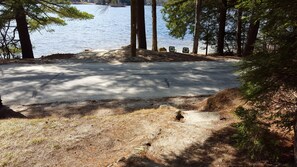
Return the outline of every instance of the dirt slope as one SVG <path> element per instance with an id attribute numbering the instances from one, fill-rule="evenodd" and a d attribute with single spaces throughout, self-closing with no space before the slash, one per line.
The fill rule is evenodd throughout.
<path id="1" fill-rule="evenodd" d="M 30 107 L 26 106 L 22 113 L 35 119 L 10 119 L 0 120 L 0 166 L 113 166 L 224 166 L 241 165 L 245 166 L 258 164 L 262 165 L 266 162 L 251 162 L 237 151 L 230 139 L 234 129 L 229 125 L 238 120 L 229 113 L 230 117 L 222 119 L 222 112 L 203 112 L 192 109 L 209 109 L 216 104 L 218 108 L 229 100 L 233 101 L 241 98 L 236 89 L 225 90 L 223 101 L 220 94 L 209 98 L 201 97 L 197 99 L 183 97 L 170 98 L 147 101 L 136 100 L 124 101 L 106 101 L 102 108 L 107 107 L 109 102 L 110 112 L 100 114 L 100 105 L 94 107 L 75 108 L 77 103 L 36 105 L 29 111 Z M 45 114 L 32 115 L 32 109 L 38 109 Z M 85 104 L 97 104 L 104 104 L 98 101 L 91 101 Z M 227 109 L 230 111 L 242 103 L 237 103 Z M 73 111 L 72 115 L 63 114 L 62 105 L 68 114 Z M 61 110 L 53 114 L 55 108 Z M 203 102 L 203 98 L 208 101 L 208 103 Z M 145 109 L 139 109 L 142 105 Z M 153 103 L 152 108 L 148 105 Z"/>
<path id="2" fill-rule="evenodd" d="M 232 113 L 237 106 L 246 104 L 237 88 L 222 91 L 210 97 L 203 96 L 195 97 L 178 97 L 144 100 L 138 99 L 118 100 L 84 101 L 76 102 L 40 104 L 21 106 L 0 107 L 0 166 L 18 167 L 29 166 L 43 167 L 48 166 L 71 167 L 75 166 L 84 167 L 104 166 L 115 167 L 148 167 L 215 166 L 274 166 L 264 161 L 251 161 L 243 154 L 238 151 L 231 139 L 235 129 L 230 125 L 239 120 Z M 39 64 L 71 61 L 81 63 L 87 62 L 91 63 L 98 62 L 108 63 L 129 62 L 169 62 L 192 61 L 211 61 L 218 60 L 231 61 L 240 59 L 235 57 L 221 56 L 204 56 L 176 53 L 155 52 L 146 50 L 138 50 L 138 57 L 130 58 L 128 46 L 120 49 L 103 52 L 86 51 L 78 54 L 56 54 L 32 60 L 0 60 L 0 64 L 13 63 L 35 63 Z"/>

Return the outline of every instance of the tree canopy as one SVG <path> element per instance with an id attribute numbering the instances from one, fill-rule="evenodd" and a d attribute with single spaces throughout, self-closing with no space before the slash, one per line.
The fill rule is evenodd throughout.
<path id="1" fill-rule="evenodd" d="M 48 25 L 53 24 L 62 25 L 66 25 L 65 18 L 74 19 L 90 19 L 94 17 L 86 12 L 81 12 L 76 8 L 70 5 L 71 4 L 69 0 L 50 0 L 52 1 L 44 0 L 2 0 L 0 3 L 0 26 L 2 27 L 6 25 L 10 20 L 16 20 L 16 26 L 17 26 L 22 47 L 23 57 L 26 57 L 26 54 L 33 54 L 28 52 L 24 53 L 24 50 L 30 51 L 32 48 L 31 44 L 28 45 L 28 43 L 31 43 L 29 39 L 29 31 L 32 31 L 44 28 Z"/>
<path id="2" fill-rule="evenodd" d="M 0 10 L 0 17 L 1 15 L 0 23 L 5 23 L 7 19 L 11 19 L 11 20 L 15 19 L 14 13 L 18 8 L 19 6 L 23 6 L 25 10 L 29 25 L 30 30 L 36 30 L 44 27 L 50 24 L 66 25 L 64 18 L 79 19 L 90 19 L 94 17 L 86 12 L 81 12 L 76 8 L 70 5 L 70 1 L 66 0 L 53 0 L 49 1 L 45 0 L 5 0 L 0 4 L 2 7 Z"/>
<path id="3" fill-rule="evenodd" d="M 223 51 L 229 54 L 236 51 L 239 56 L 246 56 L 240 63 L 240 73 L 241 87 L 245 96 L 253 105 L 253 109 L 246 109 L 245 112 L 241 112 L 241 118 L 248 118 L 250 122 L 247 125 L 251 123 L 251 119 L 257 119 L 252 123 L 256 123 L 260 120 L 275 124 L 287 129 L 295 129 L 295 165 L 297 165 L 297 77 L 297 2 L 289 0 L 280 1 L 278 0 L 227 0 L 229 1 L 221 0 L 219 1 L 206 1 L 203 4 L 202 14 L 200 24 L 200 39 L 207 45 L 212 45 L 217 46 L 217 53 L 222 54 L 222 46 L 224 46 Z M 163 10 L 164 18 L 170 31 L 170 35 L 177 38 L 182 38 L 188 33 L 193 35 L 195 12 L 195 0 L 169 0 L 165 5 Z M 254 140 L 245 143 L 247 147 L 258 151 L 263 149 L 254 149 L 260 147 L 259 142 L 247 135 L 245 140 Z M 250 112 L 252 117 L 247 116 Z M 246 114 L 244 117 L 242 113 Z"/>
<path id="4" fill-rule="evenodd" d="M 295 163 L 295 167 L 297 164 L 297 82 L 297 68 L 297 11 L 295 10 L 297 7 L 297 3 L 289 0 L 279 1 L 275 0 L 257 1 L 256 0 L 252 1 L 243 0 L 236 6 L 253 12 L 253 21 L 259 23 L 259 31 L 256 43 L 253 45 L 254 49 L 240 64 L 240 74 L 242 86 L 242 89 L 246 98 L 254 104 L 253 109 L 246 109 L 245 112 L 255 115 L 254 119 L 272 123 L 273 124 L 288 130 L 294 129 L 295 133 L 294 141 Z"/>

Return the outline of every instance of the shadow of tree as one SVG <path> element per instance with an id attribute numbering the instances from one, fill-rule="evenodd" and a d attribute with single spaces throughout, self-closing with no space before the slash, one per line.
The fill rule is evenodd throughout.
<path id="1" fill-rule="evenodd" d="M 74 116 L 83 116 L 101 113 L 97 110 L 104 110 L 103 114 L 114 114 L 132 112 L 139 109 L 144 109 L 157 108 L 161 105 L 166 104 L 182 109 L 190 110 L 195 109 L 195 104 L 190 102 L 176 103 L 168 100 L 156 99 L 158 101 L 139 101 L 130 99 L 144 98 L 149 99 L 158 98 L 160 94 L 164 97 L 168 97 L 184 95 L 198 95 L 200 94 L 209 95 L 226 88 L 226 81 L 232 81 L 229 86 L 236 86 L 235 76 L 232 72 L 235 67 L 228 67 L 232 64 L 227 63 L 206 61 L 199 65 L 191 62 L 183 63 L 126 63 L 115 65 L 100 63 L 78 63 L 46 65 L 5 65 L 1 67 L 4 71 L 0 82 L 1 86 L 0 94 L 4 97 L 6 105 L 21 105 L 21 110 L 13 108 L 16 111 L 20 111 L 25 115 L 31 118 L 53 116 L 71 117 Z M 87 101 L 95 99 L 128 99 L 130 100 L 106 101 Z M 84 102 L 75 106 L 76 101 Z M 35 105 L 25 105 L 27 104 L 37 104 Z"/>
<path id="2" fill-rule="evenodd" d="M 166 166 L 175 167 L 195 167 L 218 166 L 288 166 L 292 165 L 293 161 L 293 155 L 286 159 L 281 159 L 278 163 L 270 161 L 266 159 L 255 160 L 251 160 L 245 153 L 236 149 L 235 143 L 231 137 L 237 130 L 231 126 L 229 126 L 213 133 L 203 144 L 194 143 L 189 147 L 185 149 L 179 154 L 163 155 L 159 158 L 149 155 L 149 150 L 146 155 L 134 155 L 130 157 L 124 161 L 120 162 L 122 167 L 168 167 Z M 288 152 L 288 148 L 282 148 L 282 153 Z"/>
<path id="3" fill-rule="evenodd" d="M 72 64 L 38 65 L 31 66 L 21 65 L 9 65 L 3 66 L 5 75 L 1 79 L 1 88 L 0 93 L 6 101 L 7 105 L 47 103 L 58 101 L 81 101 L 93 99 L 117 99 L 140 98 L 144 97 L 149 98 L 158 98 L 160 93 L 164 97 L 177 96 L 191 94 L 212 94 L 227 87 L 233 87 L 237 86 L 236 76 L 231 72 L 235 69 L 227 63 L 217 62 L 204 62 L 197 67 L 198 64 L 192 63 L 161 63 L 127 63 L 116 65 L 91 63 L 81 64 Z M 226 84 L 227 80 L 230 85 Z"/>
<path id="4" fill-rule="evenodd" d="M 75 102 L 60 102 L 40 104 L 22 105 L 23 109 L 19 110 L 20 112 L 24 114 L 29 118 L 42 118 L 51 116 L 71 118 L 69 117 L 78 117 L 94 115 L 101 116 L 120 114 L 130 113 L 138 110 L 147 109 L 156 109 L 163 105 L 164 106 L 171 106 L 176 108 L 180 110 L 195 110 L 200 106 L 197 106 L 198 102 L 199 102 L 209 96 L 194 96 L 192 97 L 172 97 L 153 99 L 124 99 L 120 100 L 116 99 L 112 100 L 90 100 Z"/>
<path id="5" fill-rule="evenodd" d="M 1 106 L 0 107 L 0 119 L 4 119 L 15 118 L 26 118 L 26 116 L 25 116 L 19 112 L 16 112 L 11 109 L 8 107 L 4 105 L 3 105 Z"/>

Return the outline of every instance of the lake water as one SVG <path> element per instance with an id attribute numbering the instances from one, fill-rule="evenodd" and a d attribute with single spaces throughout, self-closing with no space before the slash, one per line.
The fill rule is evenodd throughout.
<path id="1" fill-rule="evenodd" d="M 97 5 L 74 5 L 80 10 L 93 14 L 95 18 L 91 20 L 67 20 L 67 26 L 51 26 L 48 28 L 56 30 L 53 32 L 48 32 L 44 30 L 37 32 L 33 32 L 31 35 L 32 45 L 33 43 L 35 57 L 57 53 L 77 53 L 86 49 L 99 50 L 105 50 L 116 49 L 130 44 L 130 6 L 119 8 L 114 8 Z M 186 36 L 184 40 L 180 40 L 169 36 L 169 32 L 163 19 L 160 10 L 163 8 L 159 6 L 157 9 L 158 24 L 157 28 L 158 34 L 158 47 L 164 47 L 175 46 L 178 52 L 181 52 L 183 46 L 192 49 L 192 36 L 190 35 Z M 152 30 L 151 6 L 145 6 L 146 16 L 146 32 L 148 49 L 151 49 Z M 199 53 L 204 53 L 204 51 L 200 49 Z"/>

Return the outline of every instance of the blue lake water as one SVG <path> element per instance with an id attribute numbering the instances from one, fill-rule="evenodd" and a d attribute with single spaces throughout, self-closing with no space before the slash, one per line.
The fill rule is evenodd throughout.
<path id="1" fill-rule="evenodd" d="M 129 45 L 130 41 L 130 6 L 119 8 L 115 8 L 97 5 L 74 5 L 80 10 L 93 14 L 95 18 L 91 20 L 67 20 L 67 26 L 57 26 L 53 25 L 48 28 L 56 30 L 53 32 L 49 32 L 45 30 L 38 31 L 31 34 L 31 38 L 34 49 L 35 56 L 38 57 L 55 53 L 77 53 L 86 49 L 99 50 L 107 50 L 121 48 L 119 47 Z M 169 36 L 169 32 L 162 17 L 161 11 L 162 7 L 157 7 L 157 18 L 158 43 L 158 47 L 162 47 L 175 46 L 178 52 L 181 52 L 183 46 L 192 49 L 192 36 L 190 35 L 186 36 L 184 40 L 176 39 Z M 152 29 L 151 6 L 145 6 L 146 16 L 146 30 L 148 49 L 151 49 Z M 200 48 L 199 53 L 204 53 L 204 51 Z"/>

